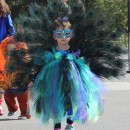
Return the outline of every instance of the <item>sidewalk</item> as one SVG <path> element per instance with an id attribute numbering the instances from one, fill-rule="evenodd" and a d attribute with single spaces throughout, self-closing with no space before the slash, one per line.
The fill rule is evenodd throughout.
<path id="1" fill-rule="evenodd" d="M 128 73 L 126 72 L 128 69 L 128 62 L 125 70 L 125 74 L 125 75 L 121 77 L 118 78 L 120 79 L 112 78 L 111 80 L 105 79 L 102 81 L 105 83 L 109 90 L 130 90 L 130 73 Z"/>
<path id="2" fill-rule="evenodd" d="M 118 90 L 116 91 L 121 90 L 130 90 L 130 82 L 105 82 L 103 83 L 107 86 L 108 90 Z"/>
<path id="3" fill-rule="evenodd" d="M 130 90 L 122 90 L 118 88 L 119 90 L 119 92 L 116 88 L 116 82 L 113 83 L 113 85 L 111 82 L 107 82 L 107 84 L 111 84 L 109 87 L 112 88 L 110 87 L 115 88 L 113 89 L 117 91 L 112 91 L 114 90 L 108 92 L 105 97 L 105 109 L 104 113 L 98 121 L 99 122 L 93 123 L 95 122 L 86 122 L 85 124 L 77 123 L 75 125 L 75 130 L 130 130 L 130 124 L 129 126 L 130 116 L 130 105 L 129 101 L 130 97 Z M 39 120 L 35 118 L 33 114 L 32 113 L 32 118 L 28 120 L 18 120 L 18 117 L 20 113 L 18 109 L 18 112 L 12 117 L 8 117 L 7 114 L 8 112 L 5 103 L 3 104 L 5 112 L 4 116 L 0 117 L 0 130 L 53 130 L 53 122 L 51 121 L 52 122 L 48 125 L 40 125 Z M 62 130 L 64 130 L 65 126 L 65 122 L 63 123 L 62 124 Z M 119 87 L 121 88 L 123 84 Z"/>

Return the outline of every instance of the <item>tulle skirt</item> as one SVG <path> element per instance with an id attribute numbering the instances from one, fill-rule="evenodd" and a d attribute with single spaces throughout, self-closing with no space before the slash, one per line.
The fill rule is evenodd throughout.
<path id="1" fill-rule="evenodd" d="M 82 58 L 77 59 L 70 53 L 63 55 L 59 52 L 52 54 L 48 52 L 47 55 L 43 55 L 43 59 L 48 62 L 41 70 L 39 74 L 38 74 L 36 78 L 33 86 L 31 90 L 33 95 L 34 105 L 33 109 L 36 114 L 37 117 L 44 123 L 48 123 L 50 119 L 53 119 L 55 123 L 58 123 L 65 118 L 71 117 L 70 118 L 74 121 L 79 121 L 83 122 L 87 119 L 95 121 L 97 120 L 103 111 L 104 104 L 103 101 L 103 94 L 106 90 L 105 91 L 105 87 L 102 82 L 96 75 L 92 73 L 89 67 L 87 66 Z"/>

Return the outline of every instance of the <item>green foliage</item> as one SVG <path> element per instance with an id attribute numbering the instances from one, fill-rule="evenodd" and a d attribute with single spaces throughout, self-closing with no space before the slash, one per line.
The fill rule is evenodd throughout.
<path id="1" fill-rule="evenodd" d="M 121 27 L 127 34 L 128 27 L 127 29 L 128 25 L 127 27 L 128 19 L 128 0 L 108 0 L 110 1 L 106 0 L 97 0 L 99 4 L 100 10 L 101 8 L 103 12 L 104 10 L 104 12 L 109 18 L 113 19 L 115 23 L 115 27 Z"/>
<path id="2" fill-rule="evenodd" d="M 104 14 L 110 19 L 110 23 L 112 20 L 113 24 L 114 29 L 115 28 L 119 28 L 122 32 L 123 30 L 123 34 L 124 34 L 121 38 L 121 42 L 123 43 L 120 43 L 124 46 L 127 46 L 128 45 L 128 41 L 124 40 L 123 42 L 123 39 L 126 39 L 126 36 L 128 40 L 128 0 L 97 0 L 97 3 L 102 12 L 104 12 Z M 109 25 L 109 22 L 108 23 Z"/>

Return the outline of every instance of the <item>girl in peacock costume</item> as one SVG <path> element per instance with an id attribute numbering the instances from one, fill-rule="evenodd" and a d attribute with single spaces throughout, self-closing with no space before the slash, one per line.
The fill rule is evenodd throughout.
<path id="1" fill-rule="evenodd" d="M 85 122 L 83 121 L 90 120 L 97 121 L 103 111 L 104 106 L 103 99 L 103 95 L 105 88 L 102 82 L 98 77 L 106 77 L 104 78 L 116 77 L 122 74 L 123 69 L 124 65 L 120 57 L 122 53 L 121 47 L 117 44 L 118 37 L 122 34 L 118 33 L 119 29 L 115 29 L 112 31 L 108 30 L 107 26 L 103 20 L 107 18 L 102 13 L 98 14 L 98 7 L 94 4 L 93 6 L 90 1 L 82 0 L 84 1 L 74 0 L 67 1 L 59 0 L 48 0 L 47 6 L 34 3 L 29 6 L 29 13 L 24 13 L 19 16 L 16 20 L 17 26 L 17 33 L 15 36 L 15 41 L 21 41 L 26 42 L 28 46 L 28 50 L 24 53 L 24 49 L 22 54 L 28 53 L 31 58 L 29 62 L 25 64 L 18 50 L 13 50 L 12 52 L 12 64 L 10 63 L 7 68 L 8 72 L 11 73 L 16 70 L 22 68 L 26 68 L 26 71 L 20 73 L 27 77 L 21 83 L 29 83 L 30 80 L 34 82 L 31 91 L 33 96 L 34 106 L 34 111 L 39 119 L 44 123 L 48 123 L 50 119 L 54 119 L 54 130 L 61 130 L 61 122 L 63 119 L 67 119 L 67 125 L 65 130 L 74 130 L 73 122 L 78 121 Z M 18 57 L 21 61 L 17 60 L 13 57 Z M 19 78 L 22 75 L 18 75 Z"/>
<path id="2" fill-rule="evenodd" d="M 62 118 L 67 118 L 67 123 L 70 124 L 66 126 L 66 130 L 70 129 L 74 129 L 72 125 L 73 121 L 85 121 L 87 118 L 93 120 L 97 120 L 102 112 L 103 104 L 103 95 L 104 87 L 103 83 L 99 80 L 95 74 L 91 72 L 89 67 L 86 64 L 83 58 L 84 57 L 80 57 L 80 50 L 75 51 L 70 47 L 69 43 L 73 35 L 73 31 L 71 27 L 70 23 L 67 17 L 63 17 L 56 20 L 55 19 L 53 35 L 58 45 L 51 47 L 48 51 L 42 52 L 36 56 L 33 62 L 37 65 L 41 65 L 42 67 L 35 79 L 34 84 L 32 88 L 32 92 L 34 96 L 34 108 L 36 112 L 43 122 L 48 122 L 50 118 L 54 119 L 55 126 L 55 130 L 61 129 L 60 122 L 64 119 Z"/>

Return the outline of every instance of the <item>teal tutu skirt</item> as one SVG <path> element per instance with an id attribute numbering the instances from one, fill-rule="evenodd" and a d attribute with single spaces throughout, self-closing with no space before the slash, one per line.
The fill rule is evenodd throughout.
<path id="1" fill-rule="evenodd" d="M 84 122 L 87 119 L 95 121 L 98 119 L 103 111 L 104 106 L 103 99 L 103 94 L 106 90 L 104 85 L 100 79 L 93 73 L 92 73 L 90 69 L 85 63 L 84 59 L 82 58 L 77 58 L 74 53 L 70 53 L 69 51 L 56 51 L 53 47 L 53 52 L 46 51 L 37 58 L 36 58 L 34 62 L 35 64 L 39 64 L 43 66 L 41 70 L 35 79 L 34 85 L 31 89 L 33 96 L 34 105 L 33 110 L 38 118 L 44 123 L 48 123 L 50 119 L 53 119 L 55 123 L 59 123 L 60 122 L 65 118 L 71 118 L 71 120 L 76 121 L 80 121 Z"/>

